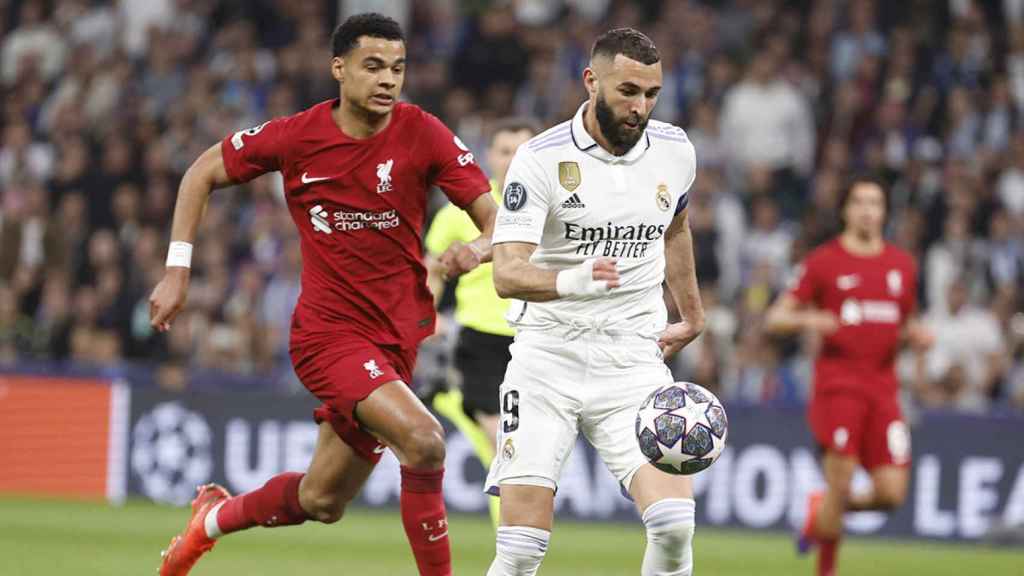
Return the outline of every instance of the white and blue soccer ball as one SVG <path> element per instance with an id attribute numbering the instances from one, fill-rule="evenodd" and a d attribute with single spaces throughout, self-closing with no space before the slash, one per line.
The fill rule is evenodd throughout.
<path id="1" fill-rule="evenodd" d="M 716 461 L 724 449 L 728 433 L 728 422 L 725 410 L 716 396 L 696 383 L 678 382 L 660 387 L 651 393 L 640 406 L 636 417 L 635 432 L 641 451 L 655 467 L 670 474 L 685 475 L 695 474 L 707 468 Z"/>

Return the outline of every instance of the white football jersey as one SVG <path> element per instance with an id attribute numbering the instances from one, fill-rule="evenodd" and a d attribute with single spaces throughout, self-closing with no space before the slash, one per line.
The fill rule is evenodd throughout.
<path id="1" fill-rule="evenodd" d="M 651 119 L 642 138 L 625 156 L 615 156 L 596 143 L 583 126 L 584 103 L 573 118 L 546 131 L 519 147 L 508 172 L 502 203 L 496 219 L 493 243 L 518 242 L 537 244 L 530 263 L 542 268 L 558 270 L 575 266 L 594 257 L 616 257 L 622 285 L 600 296 L 562 298 L 546 302 L 512 302 L 507 320 L 518 329 L 543 329 L 562 324 L 567 325 L 599 323 L 604 329 L 653 335 L 664 329 L 668 318 L 661 291 L 665 268 L 664 236 L 674 216 L 687 206 L 687 193 L 696 176 L 695 149 L 681 128 Z"/>

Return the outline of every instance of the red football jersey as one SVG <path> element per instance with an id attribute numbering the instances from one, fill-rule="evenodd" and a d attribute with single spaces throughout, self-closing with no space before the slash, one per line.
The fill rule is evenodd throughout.
<path id="1" fill-rule="evenodd" d="M 833 312 L 839 320 L 840 329 L 825 338 L 815 365 L 815 388 L 822 389 L 858 387 L 880 392 L 896 392 L 898 385 L 894 368 L 902 327 L 916 307 L 917 277 L 916 265 L 909 254 L 887 243 L 880 255 L 865 257 L 852 254 L 836 239 L 814 250 L 806 259 L 796 285 L 791 292 L 798 301 L 816 308 Z"/>
<path id="2" fill-rule="evenodd" d="M 332 108 L 338 105 L 338 99 L 324 102 L 292 116 L 275 119 L 228 137 L 220 144 L 227 173 L 234 182 L 243 182 L 273 170 L 282 172 L 287 205 L 300 234 L 303 262 L 300 297 L 293 318 L 293 339 L 346 332 L 359 334 L 376 343 L 411 346 L 433 333 L 435 316 L 432 296 L 427 287 L 421 240 L 425 219 L 429 187 L 437 184 L 454 204 L 463 208 L 490 189 L 489 182 L 464 144 L 437 118 L 414 105 L 398 103 L 385 130 L 367 139 L 353 139 L 342 132 L 331 117 Z"/>

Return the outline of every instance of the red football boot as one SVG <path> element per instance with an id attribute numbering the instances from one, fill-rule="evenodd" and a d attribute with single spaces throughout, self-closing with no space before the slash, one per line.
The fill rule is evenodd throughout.
<path id="1" fill-rule="evenodd" d="M 798 553 L 802 555 L 808 553 L 818 541 L 814 534 L 814 527 L 817 515 L 824 498 L 824 493 L 820 491 L 816 491 L 809 494 L 807 504 L 807 510 L 804 525 L 798 537 L 797 544 Z"/>
<path id="2" fill-rule="evenodd" d="M 168 548 L 161 553 L 163 559 L 159 572 L 159 576 L 186 576 L 194 565 L 202 555 L 212 549 L 216 541 L 207 536 L 205 526 L 205 518 L 207 513 L 212 507 L 230 497 L 229 491 L 219 485 L 212 483 L 201 486 L 197 490 L 197 495 L 191 504 L 192 512 L 190 519 L 184 531 L 173 538 Z"/>

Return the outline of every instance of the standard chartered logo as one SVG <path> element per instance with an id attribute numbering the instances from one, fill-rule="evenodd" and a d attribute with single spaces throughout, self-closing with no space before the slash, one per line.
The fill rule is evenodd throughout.
<path id="1" fill-rule="evenodd" d="M 370 211 L 356 211 L 336 210 L 330 213 L 323 205 L 318 204 L 309 210 L 314 231 L 330 234 L 334 231 L 350 232 L 363 230 L 369 228 L 380 230 L 385 230 L 395 228 L 400 225 L 400 217 L 395 209 L 380 212 Z"/>

